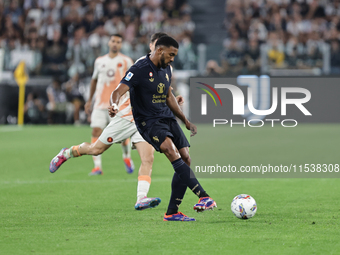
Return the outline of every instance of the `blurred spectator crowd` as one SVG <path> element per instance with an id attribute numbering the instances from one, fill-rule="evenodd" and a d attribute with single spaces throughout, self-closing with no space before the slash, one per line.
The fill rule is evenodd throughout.
<path id="1" fill-rule="evenodd" d="M 340 0 L 227 0 L 225 6 L 225 14 L 224 25 L 227 35 L 223 42 L 224 51 L 221 54 L 221 66 L 214 60 L 208 61 L 207 66 L 207 71 L 209 75 L 241 74 L 256 74 L 260 73 L 261 61 L 261 46 L 266 44 L 265 55 L 271 68 L 304 69 L 309 69 L 317 67 L 322 67 L 325 52 L 329 51 L 330 71 L 334 74 L 340 74 L 340 49 L 339 45 L 340 35 Z"/>
<path id="2" fill-rule="evenodd" d="M 3 51 L 3 70 L 8 71 L 13 71 L 21 60 L 25 60 L 27 69 L 31 77 L 41 75 L 53 77 L 53 81 L 44 92 L 35 90 L 27 95 L 25 107 L 25 122 L 34 124 L 43 123 L 51 124 L 56 123 L 84 123 L 88 121 L 83 109 L 88 93 L 89 79 L 92 75 L 94 62 L 97 57 L 108 53 L 108 42 L 112 34 L 121 34 L 124 38 L 121 52 L 135 60 L 148 53 L 150 36 L 156 32 L 164 32 L 176 39 L 180 45 L 179 56 L 173 64 L 174 69 L 193 69 L 197 67 L 195 51 L 192 42 L 192 38 L 195 25 L 191 18 L 192 8 L 183 0 L 0 0 L 0 47 Z"/>
<path id="3" fill-rule="evenodd" d="M 195 25 L 191 19 L 192 8 L 183 0 L 0 0 L 0 45 L 4 50 L 4 70 L 13 70 L 20 60 L 24 58 L 31 75 L 63 75 L 71 77 L 79 73 L 82 77 L 91 75 L 95 58 L 108 52 L 107 43 L 111 34 L 119 33 L 123 35 L 124 40 L 122 52 L 135 60 L 149 52 L 149 39 L 151 34 L 161 31 L 167 33 L 177 39 L 181 45 L 182 56 L 175 64 L 175 68 L 181 69 L 186 68 L 191 69 L 195 67 L 195 59 L 187 64 L 185 55 L 195 57 L 191 40 Z"/>
<path id="4" fill-rule="evenodd" d="M 81 77 L 77 74 L 65 82 L 61 82 L 59 78 L 55 77 L 45 91 L 44 90 L 35 88 L 27 94 L 24 110 L 25 117 L 24 119 L 25 123 L 36 124 L 70 124 L 74 123 L 76 125 L 88 122 L 88 120 L 84 111 L 84 105 L 88 87 L 80 78 Z"/>

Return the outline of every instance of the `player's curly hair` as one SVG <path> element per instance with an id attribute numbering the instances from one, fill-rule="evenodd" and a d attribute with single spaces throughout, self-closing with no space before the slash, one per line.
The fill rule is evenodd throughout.
<path id="1" fill-rule="evenodd" d="M 157 48 L 159 46 L 171 47 L 172 46 L 178 49 L 179 47 L 179 45 L 177 41 L 173 38 L 169 36 L 164 36 L 160 38 L 159 38 L 156 43 L 155 46 Z"/>

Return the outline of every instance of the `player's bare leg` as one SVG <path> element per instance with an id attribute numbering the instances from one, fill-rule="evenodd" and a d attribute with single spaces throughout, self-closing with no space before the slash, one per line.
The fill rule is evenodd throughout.
<path id="1" fill-rule="evenodd" d="M 102 162 L 101 155 L 97 155 L 99 156 L 93 156 L 94 167 L 90 173 L 88 174 L 91 175 L 99 175 L 103 174 L 102 169 Z M 94 127 L 92 130 L 92 133 L 91 144 L 95 144 L 98 140 L 98 139 L 101 134 L 103 130 L 102 129 L 98 127 Z"/>
<path id="2" fill-rule="evenodd" d="M 181 156 L 175 145 L 172 141 L 171 138 L 167 137 L 166 138 L 162 144 L 161 144 L 160 148 L 161 150 L 164 154 L 169 160 L 171 162 L 172 162 L 180 158 L 181 158 Z"/>
<path id="3" fill-rule="evenodd" d="M 99 155 L 101 154 L 111 146 L 103 143 L 99 140 L 96 141 L 96 142 L 92 144 L 85 142 L 79 145 L 72 146 L 69 148 L 63 148 L 52 160 L 50 164 L 50 172 L 53 173 L 58 170 L 61 165 L 70 158 L 77 157 L 84 155 Z"/>
<path id="4" fill-rule="evenodd" d="M 129 138 L 127 139 L 121 143 L 122 148 L 123 152 L 123 159 L 127 173 L 132 174 L 134 170 L 134 164 L 131 158 L 131 147 L 130 140 Z"/>
<path id="5" fill-rule="evenodd" d="M 73 157 L 76 157 L 84 155 L 91 155 L 96 156 L 100 155 L 111 146 L 103 143 L 99 140 L 98 140 L 94 143 L 88 144 L 90 143 L 85 142 L 77 146 L 73 146 L 69 149 L 72 150 Z"/>
<path id="6" fill-rule="evenodd" d="M 147 196 L 151 182 L 152 167 L 154 159 L 154 149 L 151 145 L 146 142 L 140 142 L 135 144 L 137 150 L 141 159 L 141 165 L 139 169 L 138 177 L 137 194 L 137 201 L 135 205 L 135 210 L 141 210 L 149 208 L 152 208 L 156 206 L 161 202 L 160 198 L 148 198 Z"/>
<path id="7" fill-rule="evenodd" d="M 190 167 L 191 164 L 191 160 L 189 152 L 189 148 L 188 147 L 184 147 L 185 148 L 181 148 L 179 151 L 181 157 L 184 162 Z"/>

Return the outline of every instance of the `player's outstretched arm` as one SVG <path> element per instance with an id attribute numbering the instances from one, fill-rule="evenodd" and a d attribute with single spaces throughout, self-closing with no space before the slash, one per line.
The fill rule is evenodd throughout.
<path id="1" fill-rule="evenodd" d="M 110 100 L 110 105 L 108 108 L 108 110 L 110 117 L 114 117 L 118 112 L 118 104 L 120 97 L 124 95 L 129 89 L 129 88 L 126 84 L 120 83 L 116 89 L 112 92 Z"/>
<path id="2" fill-rule="evenodd" d="M 171 91 L 171 87 L 170 87 L 168 92 L 166 102 L 171 111 L 181 120 L 185 123 L 187 129 L 191 131 L 191 136 L 194 136 L 197 132 L 197 127 L 188 120 L 185 116 L 180 108 L 178 103 L 175 97 L 172 93 Z"/>

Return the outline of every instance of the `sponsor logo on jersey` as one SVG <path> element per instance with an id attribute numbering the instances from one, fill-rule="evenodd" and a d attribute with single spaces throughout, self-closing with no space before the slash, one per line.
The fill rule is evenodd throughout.
<path id="1" fill-rule="evenodd" d="M 165 84 L 161 83 L 159 83 L 157 87 L 157 92 L 161 94 L 163 93 L 165 88 Z"/>

